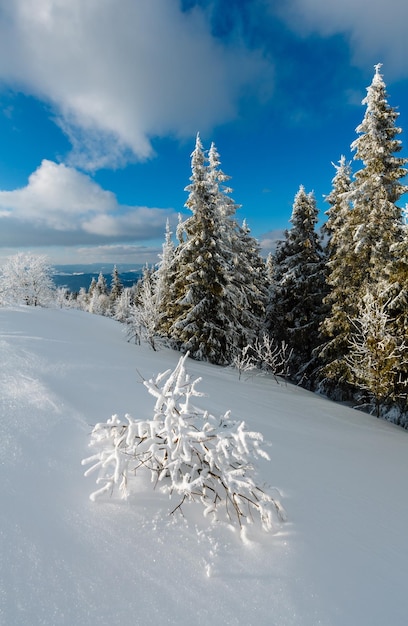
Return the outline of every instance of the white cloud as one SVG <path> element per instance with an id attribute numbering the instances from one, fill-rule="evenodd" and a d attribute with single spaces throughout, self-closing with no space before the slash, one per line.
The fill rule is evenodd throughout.
<path id="1" fill-rule="evenodd" d="M 139 241 L 153 239 L 164 235 L 166 218 L 172 218 L 172 210 L 166 209 L 140 207 L 120 206 L 112 192 L 104 190 L 88 176 L 70 167 L 44 159 L 39 168 L 29 177 L 28 183 L 25 187 L 11 191 L 0 191 L 0 246 L 20 246 L 69 245 L 115 241 Z"/>
<path id="2" fill-rule="evenodd" d="M 244 88 L 260 89 L 271 81 L 271 67 L 259 54 L 249 51 L 240 43 L 223 45 L 211 36 L 209 23 L 199 9 L 183 13 L 177 0 L 74 0 L 14 0 L 3 13 L 0 23 L 0 79 L 53 104 L 61 126 L 71 139 L 74 148 L 73 163 L 92 168 L 118 164 L 132 156 L 142 159 L 152 155 L 151 137 L 160 136 L 190 136 L 199 130 L 204 131 L 237 115 L 237 103 Z"/>
<path id="3" fill-rule="evenodd" d="M 281 229 L 276 229 L 263 234 L 258 238 L 261 249 L 261 253 L 265 258 L 270 252 L 274 253 L 275 252 L 278 241 L 284 239 L 284 235 L 285 231 Z"/>
<path id="4" fill-rule="evenodd" d="M 100 213 L 117 209 L 117 204 L 114 194 L 101 188 L 87 176 L 70 167 L 47 160 L 43 160 L 40 166 L 29 178 L 27 186 L 13 191 L 0 191 L 0 206 L 4 216 L 8 212 L 18 219 L 31 221 L 35 223 L 43 223 L 49 227 L 57 230 L 72 229 L 74 218 L 96 212 Z"/>
<path id="5" fill-rule="evenodd" d="M 83 222 L 83 229 L 87 232 L 99 235 L 111 237 L 122 237 L 127 234 L 132 233 L 135 238 L 137 234 L 137 239 L 143 239 L 150 238 L 153 228 L 157 233 L 157 229 L 161 229 L 160 234 L 164 233 L 163 228 L 163 221 L 169 213 L 165 214 L 164 210 L 160 209 L 153 209 L 145 207 L 125 207 L 126 212 L 119 215 L 98 214 Z"/>
<path id="6" fill-rule="evenodd" d="M 384 62 L 386 69 L 387 76 L 408 76 L 408 67 L 406 62 L 407 52 L 406 26 L 408 22 L 408 4 L 406 0 L 343 0 L 339 2 L 324 0 L 288 0 L 279 7 L 279 11 L 291 28 L 305 35 L 315 32 L 323 36 L 328 36 L 341 33 L 348 35 L 355 63 L 365 67 L 370 63 Z M 273 0 L 269 0 L 272 12 L 276 12 L 276 4 Z"/>

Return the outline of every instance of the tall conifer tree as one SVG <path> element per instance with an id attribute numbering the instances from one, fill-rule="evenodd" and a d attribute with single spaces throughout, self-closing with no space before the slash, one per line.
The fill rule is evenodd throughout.
<path id="1" fill-rule="evenodd" d="M 326 196 L 326 200 L 330 205 L 330 209 L 326 212 L 327 220 L 324 226 L 324 231 L 328 238 L 326 249 L 326 279 L 329 291 L 325 298 L 325 302 L 328 308 L 328 314 L 324 319 L 320 328 L 322 344 L 319 348 L 319 355 L 325 365 L 330 364 L 329 375 L 339 381 L 347 379 L 348 367 L 342 360 L 343 356 L 348 353 L 351 321 L 350 316 L 355 315 L 354 288 L 354 266 L 358 262 L 357 254 L 353 252 L 353 237 L 351 221 L 351 206 L 350 193 L 352 181 L 351 176 L 351 166 L 343 155 L 336 167 L 336 173 L 332 182 L 333 186 L 331 193 Z M 323 376 L 327 373 L 325 368 Z"/>
<path id="2" fill-rule="evenodd" d="M 166 221 L 165 240 L 162 247 L 162 254 L 159 256 L 160 260 L 154 276 L 154 287 L 159 309 L 161 313 L 165 310 L 165 303 L 168 302 L 170 290 L 171 269 L 174 257 L 174 245 L 172 239 L 172 233 L 170 229 L 170 225 L 169 220 Z M 161 324 L 158 320 L 158 328 Z"/>
<path id="3" fill-rule="evenodd" d="M 225 184 L 230 178 L 221 171 L 219 155 L 213 143 L 207 157 L 198 135 L 192 157 L 192 169 L 191 184 L 185 189 L 190 193 L 186 205 L 193 214 L 180 224 L 177 230 L 178 244 L 167 272 L 169 289 L 162 302 L 162 319 L 160 330 L 184 351 L 188 349 L 193 357 L 221 364 L 230 364 L 237 350 L 254 340 L 259 333 L 264 312 L 266 288 L 265 269 L 256 242 L 249 234 L 249 229 L 238 226 L 235 217 L 237 206 L 229 194 L 233 191 Z"/>
<path id="4" fill-rule="evenodd" d="M 225 297 L 229 282 L 226 252 L 223 248 L 225 241 L 222 236 L 221 217 L 213 187 L 213 183 L 209 177 L 205 153 L 198 134 L 195 149 L 192 154 L 192 169 L 191 184 L 186 187 L 189 195 L 186 205 L 193 214 L 183 223 L 183 232 L 186 238 L 177 248 L 171 270 L 173 279 L 168 311 L 169 326 L 168 335 L 184 351 L 189 350 L 191 355 L 195 358 L 221 364 L 229 363 L 229 347 L 235 343 L 235 330 L 229 317 L 228 302 Z"/>
<path id="5" fill-rule="evenodd" d="M 291 375 L 297 377 L 307 370 L 307 365 L 311 365 L 313 351 L 318 342 L 318 328 L 322 318 L 322 302 L 325 290 L 323 250 L 316 228 L 318 213 L 313 193 L 307 194 L 302 185 L 295 197 L 291 219 L 292 228 L 285 232 L 285 240 L 278 245 L 274 258 L 273 282 L 271 291 L 270 314 L 268 322 L 269 332 L 278 341 L 285 341 L 293 351 L 292 361 L 290 365 Z"/>
<path id="6" fill-rule="evenodd" d="M 329 261 L 329 282 L 334 289 L 328 298 L 332 308 L 322 327 L 323 332 L 335 342 L 326 344 L 321 353 L 325 359 L 324 375 L 335 385 L 353 383 L 353 377 L 348 367 L 346 358 L 350 342 L 350 320 L 359 316 L 359 304 L 368 292 L 379 293 L 379 284 L 384 293 L 388 291 L 387 285 L 392 272 L 388 269 L 398 265 L 398 250 L 402 243 L 402 210 L 397 203 L 407 188 L 400 180 L 406 175 L 405 166 L 408 160 L 398 155 L 402 148 L 398 135 L 402 132 L 396 125 L 399 113 L 388 104 L 386 90 L 379 64 L 375 66 L 375 74 L 363 102 L 366 106 L 364 118 L 356 130 L 359 136 L 351 145 L 355 160 L 362 162 L 362 167 L 357 172 L 348 192 L 336 195 L 341 203 L 351 202 L 351 211 L 340 212 L 345 217 L 335 236 L 335 254 Z"/>
<path id="7" fill-rule="evenodd" d="M 352 143 L 351 148 L 355 153 L 354 159 L 363 162 L 363 167 L 356 172 L 351 192 L 351 197 L 353 204 L 352 219 L 354 250 L 358 253 L 359 267 L 355 269 L 363 289 L 369 282 L 376 282 L 383 276 L 384 268 L 392 258 L 391 246 L 401 238 L 402 210 L 396 203 L 408 188 L 400 182 L 407 172 L 404 166 L 408 163 L 408 159 L 397 155 L 402 149 L 401 141 L 397 137 L 403 131 L 395 125 L 399 115 L 397 111 L 388 104 L 385 84 L 380 73 L 381 64 L 377 64 L 371 85 L 367 88 L 367 95 L 363 102 L 367 106 L 363 121 L 355 130 L 360 136 Z"/>
<path id="8" fill-rule="evenodd" d="M 112 273 L 111 288 L 110 295 L 112 302 L 116 301 L 120 296 L 123 290 L 123 286 L 120 278 L 118 270 L 116 265 L 115 265 Z"/>
<path id="9" fill-rule="evenodd" d="M 260 248 L 258 243 L 251 235 L 245 220 L 241 227 L 236 220 L 235 213 L 239 207 L 230 196 L 232 189 L 225 184 L 230 178 L 220 168 L 220 159 L 214 143 L 210 147 L 208 174 L 215 200 L 220 216 L 221 235 L 224 239 L 223 248 L 226 262 L 229 267 L 229 284 L 226 296 L 230 301 L 229 309 L 233 318 L 233 324 L 236 330 L 236 348 L 240 349 L 253 342 L 260 332 L 264 322 L 266 304 L 267 300 L 267 284 L 265 264 L 260 254 Z"/>

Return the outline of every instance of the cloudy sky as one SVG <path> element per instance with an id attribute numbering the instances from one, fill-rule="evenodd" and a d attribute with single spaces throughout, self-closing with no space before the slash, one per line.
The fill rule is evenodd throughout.
<path id="1" fill-rule="evenodd" d="M 266 249 L 277 233 L 288 226 L 294 194 L 302 183 L 308 191 L 314 190 L 323 216 L 326 207 L 322 196 L 330 191 L 335 162 L 344 154 L 351 159 L 350 145 L 364 113 L 361 102 L 372 79 L 375 64 L 381 62 L 391 104 L 400 110 L 399 124 L 408 132 L 408 2 L 402 0 L 249 0 L 35 0 L 0 0 L 0 260 L 19 250 L 44 251 L 53 263 L 91 262 L 134 263 L 157 260 L 167 217 L 173 224 L 184 207 L 190 172 L 190 155 L 198 131 L 207 149 L 214 140 L 221 156 L 223 170 L 232 177 L 233 199 L 242 206 L 238 213 Z M 401 135 L 407 156 L 408 137 Z"/>

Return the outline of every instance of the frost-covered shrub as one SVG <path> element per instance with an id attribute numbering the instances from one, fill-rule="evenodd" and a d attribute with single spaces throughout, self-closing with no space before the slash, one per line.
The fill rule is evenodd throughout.
<path id="1" fill-rule="evenodd" d="M 289 378 L 290 361 L 292 356 L 293 351 L 284 340 L 279 344 L 275 339 L 270 337 L 267 333 L 263 333 L 262 339 L 258 338 L 250 345 L 246 346 L 234 356 L 232 364 L 239 372 L 239 379 L 243 373 L 247 373 L 257 368 L 262 371 L 272 374 L 278 383 L 277 377 Z"/>
<path id="2" fill-rule="evenodd" d="M 248 373 L 252 371 L 256 368 L 256 364 L 253 356 L 251 353 L 251 345 L 247 345 L 234 355 L 232 363 L 232 366 L 236 368 L 239 374 L 239 378 L 240 380 L 243 373 Z"/>
<path id="3" fill-rule="evenodd" d="M 25 304 L 31 306 L 49 306 L 54 302 L 55 294 L 54 295 L 55 286 L 52 279 L 52 269 L 47 260 L 47 256 L 21 252 L 8 258 L 5 263 L 0 272 L 0 303 L 5 304 Z"/>
<path id="4" fill-rule="evenodd" d="M 143 383 L 156 399 L 153 419 L 135 420 L 128 414 L 124 422 L 115 415 L 105 423 L 98 423 L 92 431 L 90 446 L 96 453 L 84 460 L 82 464 L 93 464 L 84 474 L 99 471 L 97 483 L 100 487 L 90 496 L 93 501 L 102 494 L 117 494 L 126 499 L 132 492 L 132 482 L 135 476 L 146 474 L 150 477 L 153 486 L 177 499 L 172 514 L 187 501 L 200 501 L 204 507 L 204 516 L 212 514 L 215 519 L 223 518 L 242 527 L 258 518 L 266 531 L 272 529 L 274 519 L 284 519 L 285 513 L 278 500 L 272 497 L 257 484 L 253 462 L 258 457 L 270 459 L 261 446 L 263 438 L 260 433 L 246 430 L 245 423 L 232 420 L 228 411 L 220 419 L 192 405 L 191 398 L 204 395 L 195 389 L 201 378 L 191 381 L 185 369 L 186 354 L 179 361 L 174 371 L 169 370 Z"/>

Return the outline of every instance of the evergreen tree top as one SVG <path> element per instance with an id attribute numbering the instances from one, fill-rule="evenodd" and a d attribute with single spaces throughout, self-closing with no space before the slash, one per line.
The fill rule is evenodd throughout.
<path id="1" fill-rule="evenodd" d="M 398 181 L 408 173 L 404 166 L 408 163 L 408 159 L 395 156 L 402 148 L 401 142 L 397 137 L 403 130 L 395 124 L 399 114 L 396 110 L 388 104 L 386 88 L 383 77 L 380 72 L 381 64 L 377 64 L 372 82 L 367 89 L 367 94 L 362 103 L 366 105 L 366 110 L 362 123 L 355 129 L 359 136 L 351 145 L 351 149 L 355 152 L 354 159 L 362 161 L 364 166 L 355 175 L 356 182 L 354 188 L 361 198 L 372 196 L 373 190 L 382 188 L 381 194 L 385 193 L 388 201 L 395 203 L 408 188 Z"/>

